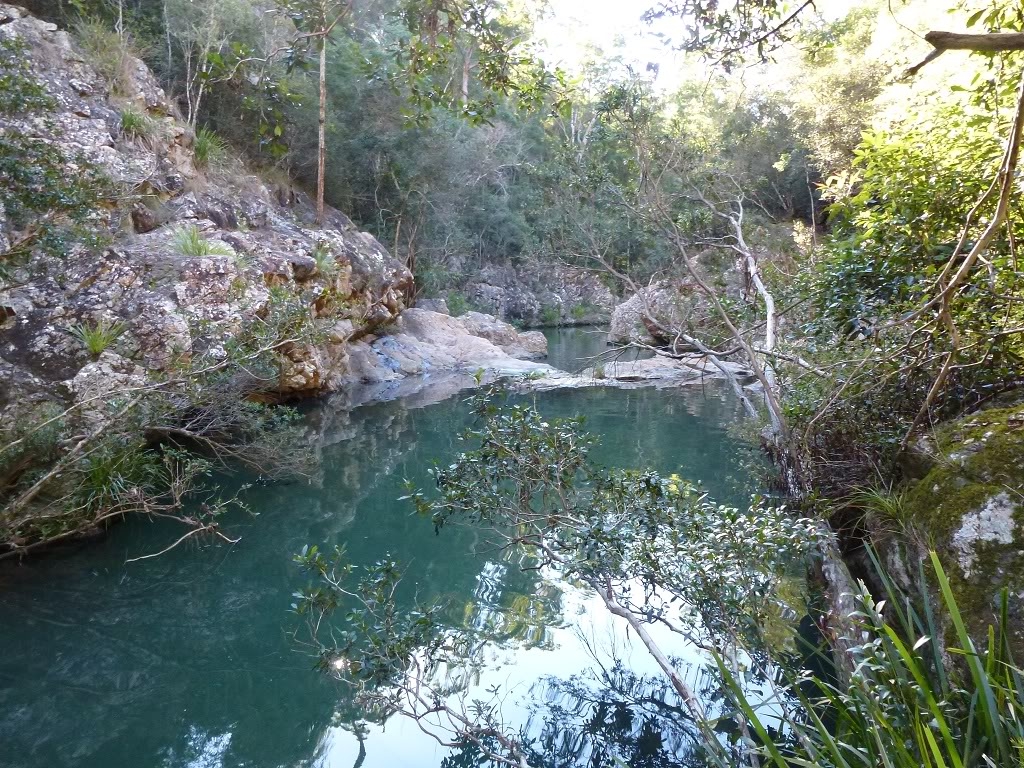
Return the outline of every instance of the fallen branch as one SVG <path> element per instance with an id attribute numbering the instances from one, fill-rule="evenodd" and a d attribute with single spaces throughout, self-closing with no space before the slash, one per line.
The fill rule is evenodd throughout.
<path id="1" fill-rule="evenodd" d="M 211 523 L 193 529 L 182 536 L 170 545 L 158 552 L 126 559 L 125 563 L 132 563 L 147 559 L 155 558 L 167 553 L 189 538 L 200 533 L 209 532 L 214 534 L 230 544 L 236 544 L 241 538 L 231 539 L 219 531 L 216 523 Z"/>

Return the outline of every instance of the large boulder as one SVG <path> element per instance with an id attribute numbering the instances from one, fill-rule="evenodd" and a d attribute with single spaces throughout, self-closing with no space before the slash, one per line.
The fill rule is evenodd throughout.
<path id="1" fill-rule="evenodd" d="M 1024 403 L 1009 407 L 983 410 L 939 428 L 931 438 L 916 447 L 918 473 L 924 475 L 907 490 L 900 526 L 910 534 L 889 543 L 890 564 L 897 573 L 902 571 L 898 561 L 904 561 L 909 578 L 914 579 L 916 564 L 927 548 L 936 548 L 951 581 L 960 606 L 972 628 L 981 636 L 987 625 L 996 619 L 998 591 L 1005 586 L 1010 591 L 1010 623 L 1015 647 L 1024 649 L 1024 552 Z"/>
<path id="2" fill-rule="evenodd" d="M 661 281 L 642 288 L 626 301 L 616 306 L 611 316 L 608 339 L 610 344 L 626 344 L 632 342 L 651 344 L 664 341 L 664 331 L 689 327 L 702 305 L 692 283 L 680 281 Z"/>
<path id="3" fill-rule="evenodd" d="M 519 332 L 514 326 L 493 316 L 471 310 L 457 318 L 460 323 L 471 335 L 486 339 L 513 357 L 528 359 L 547 357 L 547 341 L 543 333 L 536 331 Z"/>
<path id="4" fill-rule="evenodd" d="M 462 319 L 418 308 L 404 310 L 397 322 L 387 329 L 387 335 L 357 343 L 350 348 L 349 375 L 355 380 L 363 382 L 393 381 L 409 377 L 445 372 L 472 373 L 481 369 L 492 373 L 507 374 L 554 373 L 554 369 L 539 363 L 527 362 L 522 358 L 539 356 L 541 334 L 521 334 L 511 327 L 491 317 L 478 314 L 469 320 L 469 329 Z M 546 341 L 543 350 L 546 355 Z"/>
<path id="5" fill-rule="evenodd" d="M 729 338 L 714 307 L 693 275 L 688 272 L 678 276 L 653 282 L 639 289 L 628 299 L 615 307 L 611 315 L 609 342 L 615 344 L 632 342 L 670 344 L 680 329 L 712 346 Z M 752 301 L 755 297 L 741 260 L 737 260 L 727 249 L 712 249 L 693 256 L 692 265 L 696 276 L 720 298 L 732 302 Z M 781 258 L 757 248 L 757 256 L 763 263 Z"/>

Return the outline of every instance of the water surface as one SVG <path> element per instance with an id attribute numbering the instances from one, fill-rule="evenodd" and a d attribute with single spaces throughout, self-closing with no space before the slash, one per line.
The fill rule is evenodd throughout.
<path id="1" fill-rule="evenodd" d="M 547 328 L 543 330 L 548 342 L 548 358 L 544 361 L 557 368 L 573 373 L 614 360 L 627 362 L 651 357 L 652 353 L 646 350 L 632 349 L 621 349 L 607 344 L 608 328 L 597 326 L 580 326 L 561 328 Z"/>
<path id="2" fill-rule="evenodd" d="M 590 596 L 545 574 L 527 573 L 482 547 L 472 531 L 451 529 L 438 536 L 399 499 L 405 478 L 427 486 L 427 467 L 450 460 L 457 450 L 456 433 L 468 423 L 465 395 L 415 410 L 401 400 L 340 412 L 329 401 L 309 413 L 309 430 L 321 453 L 322 469 L 313 482 L 254 486 L 245 496 L 257 516 L 236 515 L 223 522 L 226 533 L 241 540 L 236 545 L 210 542 L 179 547 L 160 557 L 126 564 L 126 559 L 161 550 L 182 533 L 172 522 L 137 520 L 120 525 L 103 540 L 74 551 L 0 568 L 0 766 L 15 768 L 215 768 L 231 766 L 306 766 L 380 768 L 435 768 L 448 753 L 403 720 L 372 729 L 361 745 L 338 718 L 351 711 L 344 691 L 311 670 L 312 661 L 292 640 L 291 593 L 304 582 L 290 558 L 306 544 L 345 544 L 354 562 L 368 565 L 388 553 L 408 566 L 407 583 L 423 596 L 449 599 L 454 617 L 496 630 L 504 642 L 492 649 L 486 680 L 512 688 L 508 716 L 526 719 L 531 684 L 547 674 L 567 678 L 593 664 L 581 633 L 594 645 L 616 644 L 623 663 L 638 673 L 654 672 L 644 651 L 633 649 Z M 742 504 L 751 489 L 751 449 L 730 437 L 727 428 L 741 413 L 728 391 L 714 387 L 674 391 L 593 389 L 546 393 L 535 400 L 545 415 L 586 415 L 588 428 L 602 437 L 594 457 L 605 465 L 647 467 L 700 480 L 721 501 Z"/>

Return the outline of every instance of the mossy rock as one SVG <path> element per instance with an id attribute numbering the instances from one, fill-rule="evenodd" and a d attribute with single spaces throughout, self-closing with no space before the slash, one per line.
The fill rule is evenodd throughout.
<path id="1" fill-rule="evenodd" d="M 995 618 L 995 609 L 1001 588 L 1009 588 L 1010 622 L 1015 646 L 1024 650 L 1024 494 L 1024 403 L 1013 407 L 984 410 L 939 428 L 934 438 L 935 466 L 907 491 L 905 508 L 908 527 L 925 539 L 922 543 L 937 550 L 952 584 L 961 609 L 972 629 L 981 637 Z"/>

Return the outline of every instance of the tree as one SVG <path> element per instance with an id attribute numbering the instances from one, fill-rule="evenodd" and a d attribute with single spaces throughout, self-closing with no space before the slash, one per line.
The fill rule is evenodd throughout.
<path id="1" fill-rule="evenodd" d="M 313 44 L 318 54 L 318 134 L 316 212 L 315 222 L 318 227 L 323 223 L 326 156 L 327 86 L 327 50 L 330 37 L 337 27 L 346 21 L 352 12 L 354 0 L 286 0 L 284 7 L 300 31 L 293 41 L 297 47 Z"/>

